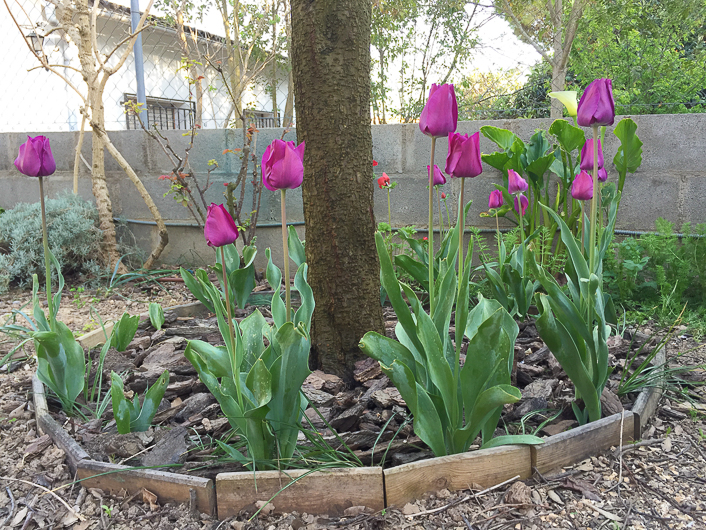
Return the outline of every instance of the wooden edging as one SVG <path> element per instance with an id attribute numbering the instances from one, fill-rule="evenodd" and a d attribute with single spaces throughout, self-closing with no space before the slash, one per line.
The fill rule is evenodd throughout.
<path id="1" fill-rule="evenodd" d="M 384 470 L 378 467 L 333 469 L 314 472 L 302 470 L 225 473 L 217 475 L 215 483 L 209 479 L 156 470 L 136 469 L 93 460 L 69 434 L 49 415 L 43 386 L 35 374 L 33 378 L 34 404 L 38 430 L 49 435 L 57 446 L 65 451 L 68 465 L 82 480 L 83 485 L 115 492 L 124 491 L 132 495 L 144 488 L 157 495 L 159 502 L 191 502 L 192 507 L 204 513 L 216 514 L 222 519 L 235 515 L 244 510 L 252 512 L 260 505 L 274 497 L 273 504 L 277 512 L 297 511 L 315 514 L 344 515 L 345 510 L 354 506 L 364 506 L 374 511 L 391 506 L 402 506 L 428 493 L 446 489 L 450 491 L 468 489 L 473 484 L 489 487 L 517 476 L 521 479 L 529 478 L 535 471 L 543 473 L 574 464 L 615 446 L 639 439 L 648 420 L 655 412 L 662 390 L 656 386 L 640 393 L 631 411 L 626 411 L 545 439 L 545 443 L 537 446 L 504 446 L 420 461 Z M 204 306 L 198 302 L 167 308 L 181 316 L 192 316 L 204 312 Z M 101 328 L 77 339 L 84 348 L 91 348 L 103 342 L 104 336 Z M 665 362 L 664 351 L 659 351 L 656 357 L 657 365 Z M 112 323 L 106 326 L 106 333 L 112 331 Z M 147 314 L 140 314 L 141 319 L 149 318 Z"/>
<path id="2" fill-rule="evenodd" d="M 301 469 L 283 472 L 275 471 L 221 473 L 216 476 L 216 487 L 219 518 L 223 519 L 236 515 L 242 511 L 254 513 L 262 503 L 272 500 L 272 508 L 281 513 L 294 511 L 318 514 L 343 515 L 346 509 L 356 506 L 363 506 L 373 511 L 385 509 L 385 495 L 382 467 L 366 467 L 364 468 L 338 468 L 313 472 Z"/>
<path id="3" fill-rule="evenodd" d="M 90 349 L 105 342 L 105 336 L 110 334 L 114 326 L 114 322 L 109 322 L 104 325 L 105 330 L 100 328 L 87 333 L 76 339 L 83 348 Z M 165 312 L 173 312 L 178 317 L 196 316 L 207 312 L 206 307 L 200 302 L 194 302 L 192 303 L 169 307 L 165 309 Z M 141 321 L 149 319 L 149 313 L 141 313 L 139 316 Z"/>

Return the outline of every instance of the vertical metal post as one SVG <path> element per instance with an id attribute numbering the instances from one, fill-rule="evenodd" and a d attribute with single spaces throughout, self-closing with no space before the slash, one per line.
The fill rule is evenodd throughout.
<path id="1" fill-rule="evenodd" d="M 136 88 L 137 99 L 137 103 L 140 104 L 143 111 L 138 117 L 143 121 L 145 127 L 149 128 L 149 118 L 147 110 L 144 77 L 144 66 L 142 42 L 142 34 L 139 34 L 136 38 L 133 49 L 137 89 Z M 139 0 L 131 0 L 131 28 L 134 33 L 139 23 L 140 17 Z"/>

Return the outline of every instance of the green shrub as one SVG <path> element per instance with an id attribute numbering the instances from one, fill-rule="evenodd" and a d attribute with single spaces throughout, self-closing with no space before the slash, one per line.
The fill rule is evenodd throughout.
<path id="1" fill-rule="evenodd" d="M 56 258 L 64 274 L 95 274 L 101 270 L 95 258 L 100 254 L 102 233 L 97 226 L 98 214 L 96 209 L 92 204 L 73 194 L 69 193 L 46 201 L 46 209 L 49 247 Z M 21 203 L 3 213 L 0 217 L 0 248 L 4 249 L 0 256 L 0 292 L 5 292 L 11 282 L 23 287 L 31 284 L 33 273 L 43 279 L 45 270 L 43 252 L 40 203 L 31 204 Z"/>

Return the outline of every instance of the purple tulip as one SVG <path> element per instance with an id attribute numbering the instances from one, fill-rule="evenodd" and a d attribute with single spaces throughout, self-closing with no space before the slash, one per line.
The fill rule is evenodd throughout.
<path id="1" fill-rule="evenodd" d="M 593 139 L 588 139 L 585 143 L 581 151 L 581 158 L 580 169 L 590 171 L 593 169 L 594 143 Z M 602 152 L 601 140 L 598 140 L 598 168 L 602 168 L 604 165 L 604 156 Z"/>
<path id="2" fill-rule="evenodd" d="M 441 185 L 445 184 L 447 180 L 446 178 L 437 165 L 435 163 L 434 167 L 433 180 L 433 186 Z M 429 170 L 429 165 L 427 165 L 427 177 Z"/>
<path id="3" fill-rule="evenodd" d="M 583 169 L 575 178 L 572 184 L 571 190 L 571 194 L 574 199 L 581 200 L 589 200 L 593 198 L 593 180 L 590 174 Z"/>
<path id="4" fill-rule="evenodd" d="M 49 141 L 45 136 L 38 136 L 33 138 L 28 136 L 28 140 L 20 146 L 18 158 L 14 162 L 17 169 L 26 176 L 41 177 L 50 175 L 54 173 L 56 169 L 56 164 L 51 151 Z"/>
<path id="5" fill-rule="evenodd" d="M 613 125 L 615 116 L 614 101 L 612 91 L 612 81 L 609 79 L 597 79 L 588 85 L 581 98 L 578 105 L 577 121 L 580 126 L 587 127 L 595 125 L 604 126 L 609 125 Z"/>
<path id="6" fill-rule="evenodd" d="M 598 169 L 597 177 L 599 182 L 606 182 L 607 180 L 607 172 L 605 168 L 606 167 L 602 167 Z"/>
<path id="7" fill-rule="evenodd" d="M 520 194 L 515 196 L 514 199 L 514 207 L 515 211 L 519 213 L 518 198 L 520 199 L 520 202 L 522 206 L 522 215 L 524 215 L 529 203 L 527 198 L 524 194 L 520 193 Z"/>
<path id="8" fill-rule="evenodd" d="M 427 102 L 421 114 L 419 124 L 421 132 L 427 136 L 438 137 L 444 136 L 455 131 L 457 127 L 458 113 L 456 97 L 453 84 L 448 84 L 440 85 L 432 84 Z"/>
<path id="9" fill-rule="evenodd" d="M 509 169 L 508 172 L 508 192 L 511 194 L 515 194 L 524 192 L 528 190 L 528 186 L 527 181 L 520 176 L 515 170 Z"/>
<path id="10" fill-rule="evenodd" d="M 488 204 L 488 209 L 493 209 L 501 207 L 503 204 L 503 196 L 501 190 L 495 190 L 490 193 Z"/>
<path id="11" fill-rule="evenodd" d="M 448 151 L 446 162 L 445 171 L 449 176 L 459 178 L 472 178 L 482 174 L 482 167 L 480 153 L 479 137 L 480 133 L 478 132 L 469 137 L 467 134 L 453 133 L 449 133 L 448 138 Z"/>
<path id="12" fill-rule="evenodd" d="M 204 231 L 204 235 L 209 246 L 214 247 L 221 247 L 228 244 L 234 243 L 238 237 L 238 230 L 234 221 L 230 214 L 222 204 L 218 205 L 211 203 L 208 207 L 208 211 Z"/>
<path id="13" fill-rule="evenodd" d="M 263 183 L 267 189 L 272 191 L 284 189 L 294 189 L 300 186 L 303 180 L 303 158 L 305 146 L 304 142 L 295 147 L 295 143 L 291 141 L 286 142 L 282 140 L 275 139 L 266 149 L 263 155 L 262 160 Z"/>

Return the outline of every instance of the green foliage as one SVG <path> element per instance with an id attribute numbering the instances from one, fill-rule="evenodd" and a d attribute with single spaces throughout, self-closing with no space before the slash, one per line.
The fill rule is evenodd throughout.
<path id="1" fill-rule="evenodd" d="M 152 325 L 155 329 L 160 330 L 164 324 L 165 321 L 163 307 L 158 303 L 154 302 L 150 302 L 148 311 L 150 320 Z"/>
<path id="2" fill-rule="evenodd" d="M 56 259 L 59 268 L 66 274 L 97 274 L 101 270 L 94 258 L 101 254 L 100 247 L 102 233 L 96 225 L 98 217 L 97 211 L 93 205 L 74 194 L 68 193 L 55 199 L 47 199 L 46 204 L 49 248 Z M 12 281 L 24 287 L 31 282 L 35 273 L 41 280 L 45 274 L 42 238 L 40 203 L 29 204 L 20 203 L 0 216 L 0 240 L 10 251 L 6 254 L 0 254 L 0 292 L 4 292 Z"/>
<path id="3" fill-rule="evenodd" d="M 521 397 L 520 391 L 509 384 L 514 342 L 519 327 L 497 301 L 481 299 L 476 307 L 469 312 L 469 278 L 472 259 L 467 259 L 459 282 L 455 271 L 456 254 L 455 249 L 439 261 L 438 285 L 432 290 L 437 300 L 432 314 L 428 314 L 413 291 L 396 277 L 381 234 L 376 233 L 376 246 L 382 269 L 381 280 L 398 318 L 395 332 L 399 342 L 370 331 L 361 339 L 360 346 L 364 353 L 379 361 L 383 372 L 394 382 L 413 414 L 415 432 L 432 450 L 436 456 L 459 453 L 467 450 L 478 435 L 482 433 L 483 445 L 489 447 L 510 443 L 539 443 L 539 438 L 525 436 L 492 438 L 504 404 L 516 403 Z M 465 334 L 470 340 L 466 358 L 471 360 L 460 366 L 460 348 Z M 455 306 L 456 348 L 452 343 L 449 333 L 451 313 Z M 448 236 L 458 238 L 458 226 Z"/>
<path id="4" fill-rule="evenodd" d="M 706 4 L 701 0 L 672 0 L 668 1 L 648 0 L 637 2 L 630 0 L 611 0 L 603 2 L 591 2 L 587 6 L 572 49 L 569 64 L 581 86 L 599 77 L 612 78 L 617 113 L 626 114 L 704 112 L 706 108 L 706 43 L 703 38 L 703 29 L 706 24 Z"/>
<path id="5" fill-rule="evenodd" d="M 289 318 L 280 294 L 282 273 L 272 262 L 269 249 L 267 249 L 268 264 L 267 275 L 268 281 L 275 291 L 271 306 L 274 326 L 269 326 L 259 311 L 254 312 L 240 323 L 232 322 L 232 338 L 226 310 L 220 290 L 210 282 L 205 274 L 197 274 L 192 280 L 197 283 L 200 294 L 207 297 L 217 316 L 219 329 L 226 346 L 215 346 L 196 340 L 190 341 L 184 354 L 197 371 L 200 379 L 217 399 L 230 424 L 247 444 L 249 454 L 247 459 L 237 451 L 231 451 L 243 463 L 260 469 L 275 466 L 277 461 L 292 459 L 300 427 L 305 398 L 300 392 L 303 381 L 309 374 L 308 362 L 310 346 L 309 332 L 314 305 L 313 293 L 307 282 L 307 263 L 299 265 L 293 285 L 300 295 L 301 305 Z M 290 253 L 300 255 L 295 249 L 302 245 L 294 233 L 290 232 Z"/>
<path id="6" fill-rule="evenodd" d="M 137 394 L 131 403 L 125 396 L 123 381 L 119 375 L 111 371 L 111 394 L 114 417 L 116 421 L 117 429 L 120 434 L 146 431 L 150 426 L 169 383 L 169 371 L 165 370 L 153 385 L 147 389 L 141 406 Z"/>
<path id="7" fill-rule="evenodd" d="M 629 311 L 642 313 L 644 318 L 654 317 L 663 324 L 673 320 L 680 314 L 685 302 L 692 317 L 685 319 L 691 326 L 699 324 L 700 314 L 706 313 L 706 224 L 699 224 L 694 227 L 688 223 L 682 225 L 682 239 L 674 233 L 674 224 L 660 218 L 656 222 L 657 233 L 643 235 L 638 239 L 630 237 L 614 244 L 606 259 L 605 268 L 606 290 L 618 298 L 619 304 Z"/>
<path id="8" fill-rule="evenodd" d="M 609 248 L 613 234 L 619 199 L 619 193 L 613 193 L 609 208 L 608 225 L 601 229 L 593 270 L 589 268 L 589 264 L 577 240 L 563 220 L 551 209 L 543 206 L 560 227 L 562 241 L 567 250 L 568 258 L 566 270 L 567 289 L 562 289 L 553 277 L 537 265 L 533 254 L 528 255 L 528 263 L 547 294 L 537 294 L 537 306 L 540 314 L 536 321 L 536 326 L 540 336 L 574 384 L 577 400 L 571 405 L 580 424 L 599 420 L 601 416 L 600 396 L 609 376 L 607 339 L 610 334 L 610 324 L 615 324 L 613 307 L 611 298 L 603 294 L 601 277 L 603 259 Z M 585 409 L 581 409 L 578 402 L 579 398 L 583 400 Z"/>

